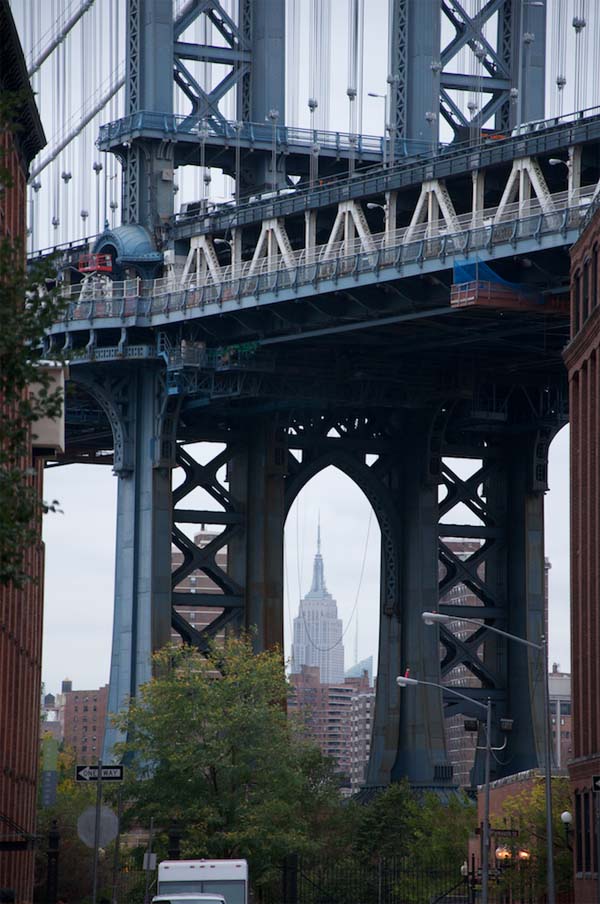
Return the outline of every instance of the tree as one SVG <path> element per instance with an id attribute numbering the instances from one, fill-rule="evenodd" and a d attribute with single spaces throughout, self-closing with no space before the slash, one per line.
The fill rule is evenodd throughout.
<path id="1" fill-rule="evenodd" d="M 21 586 L 28 580 L 26 557 L 28 548 L 38 540 L 38 517 L 44 507 L 31 465 L 30 441 L 36 422 L 42 418 L 59 416 L 62 404 L 61 392 L 53 388 L 50 373 L 39 367 L 39 349 L 46 330 L 59 318 L 63 305 L 56 294 L 46 290 L 46 280 L 50 274 L 47 267 L 38 267 L 28 275 L 23 244 L 20 237 L 1 236 L 0 241 L 0 389 L 0 573 L 0 583 Z M 25 100 L 23 94 L 0 94 L 0 135 L 7 132 L 14 139 L 18 134 L 18 113 Z M 13 186 L 13 180 L 0 146 L 0 194 L 8 194 Z"/>
<path id="2" fill-rule="evenodd" d="M 36 848 L 36 884 L 35 901 L 45 902 L 47 868 L 46 843 L 49 829 L 55 819 L 60 836 L 58 867 L 58 881 L 59 893 L 70 901 L 83 901 L 90 898 L 93 851 L 80 840 L 77 833 L 77 821 L 86 808 L 94 805 L 96 794 L 95 784 L 78 783 L 74 780 L 75 762 L 74 754 L 69 748 L 58 753 L 58 782 L 56 802 L 50 807 L 39 809 L 37 819 L 37 834 L 40 842 Z M 108 849 L 100 862 L 99 888 L 108 888 L 111 878 L 110 872 L 112 857 Z"/>
<path id="3" fill-rule="evenodd" d="M 334 774 L 316 747 L 294 737 L 284 709 L 288 688 L 280 650 L 254 654 L 249 636 L 227 638 L 225 645 L 212 649 L 206 658 L 190 647 L 165 647 L 154 656 L 154 677 L 130 703 L 129 711 L 116 718 L 116 725 L 129 736 L 117 752 L 127 764 L 123 795 L 128 804 L 124 820 L 148 826 L 151 816 L 164 833 L 174 820 L 184 828 L 183 856 L 220 858 L 245 857 L 251 861 L 254 881 L 265 881 L 277 873 L 287 853 L 315 853 L 340 805 Z"/>
<path id="4" fill-rule="evenodd" d="M 546 866 L 547 860 L 546 831 L 545 781 L 542 776 L 537 776 L 527 789 L 509 797 L 504 801 L 502 812 L 507 821 L 519 831 L 518 840 L 518 848 L 527 851 L 532 857 L 523 867 L 527 871 L 527 878 L 536 894 L 543 894 L 546 889 Z M 552 781 L 553 831 L 554 861 L 556 888 L 558 893 L 573 893 L 573 856 L 559 815 L 565 811 L 572 811 L 572 802 L 568 778 L 564 776 L 553 776 Z"/>

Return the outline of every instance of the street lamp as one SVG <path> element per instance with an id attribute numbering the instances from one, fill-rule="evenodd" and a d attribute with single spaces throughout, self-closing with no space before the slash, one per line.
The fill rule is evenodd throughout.
<path id="1" fill-rule="evenodd" d="M 405 676 L 399 676 L 395 679 L 399 687 L 420 686 L 427 686 L 437 688 L 445 693 L 449 693 L 462 699 L 486 711 L 485 779 L 484 784 L 485 791 L 484 798 L 484 810 L 482 850 L 482 904 L 488 904 L 489 866 L 489 822 L 490 800 L 490 774 L 491 740 L 491 715 L 492 705 L 489 696 L 486 705 L 463 694 L 451 687 L 447 687 L 434 682 L 416 679 Z"/>
<path id="2" fill-rule="evenodd" d="M 537 650 L 542 653 L 544 676 L 543 686 L 544 696 L 544 757 L 545 797 L 547 848 L 547 904 L 555 904 L 555 884 L 553 854 L 552 799 L 551 778 L 552 773 L 551 760 L 550 729 L 550 710 L 548 672 L 548 655 L 547 638 L 542 634 L 541 643 L 537 643 L 486 624 L 485 629 L 508 639 Z M 453 620 L 450 616 L 443 613 L 426 611 L 422 613 L 422 618 L 426 625 L 445 624 Z M 462 621 L 480 628 L 481 623 L 475 619 L 460 616 Z"/>
<path id="3" fill-rule="evenodd" d="M 386 133 L 388 129 L 387 102 L 388 99 L 386 94 L 375 92 L 368 92 L 366 96 L 373 98 L 384 100 L 384 130 L 383 135 L 382 158 L 382 163 L 385 168 L 386 165 L 386 148 L 387 140 Z"/>
<path id="4" fill-rule="evenodd" d="M 571 850 L 570 839 L 571 824 L 573 819 L 572 815 L 570 811 L 562 811 L 560 818 L 565 830 L 565 838 L 566 844 L 569 850 Z"/>
<path id="5" fill-rule="evenodd" d="M 277 188 L 277 177 L 276 173 L 277 155 L 277 125 L 279 118 L 279 111 L 273 108 L 269 110 L 268 116 L 266 118 L 272 123 L 272 173 L 272 191 L 275 192 Z"/>

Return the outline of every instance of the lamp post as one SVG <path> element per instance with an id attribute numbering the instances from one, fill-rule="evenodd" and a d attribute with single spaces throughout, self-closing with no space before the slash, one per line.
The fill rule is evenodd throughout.
<path id="1" fill-rule="evenodd" d="M 546 834 L 547 838 L 547 904 L 555 904 L 555 885 L 553 851 L 552 800 L 551 778 L 552 774 L 550 734 L 550 711 L 548 669 L 548 651 L 547 638 L 542 634 L 541 643 L 537 643 L 486 624 L 486 630 L 536 650 L 542 653 L 544 676 L 543 684 L 544 700 L 544 757 Z M 428 625 L 448 623 L 452 620 L 450 616 L 439 612 L 422 612 L 423 621 Z M 461 620 L 480 628 L 482 623 L 474 619 L 461 616 Z"/>
<path id="2" fill-rule="evenodd" d="M 272 123 L 272 160 L 271 169 L 272 167 L 271 179 L 272 191 L 275 192 L 277 188 L 277 176 L 276 172 L 277 158 L 277 125 L 279 118 L 279 111 L 276 109 L 270 109 L 267 118 Z"/>
<path id="3" fill-rule="evenodd" d="M 407 676 L 399 676 L 395 679 L 399 687 L 418 686 L 427 686 L 437 688 L 445 693 L 449 693 L 462 699 L 486 711 L 486 729 L 484 795 L 484 810 L 482 850 L 482 893 L 481 904 L 488 904 L 489 870 L 489 840 L 490 782 L 491 734 L 491 700 L 488 696 L 486 704 L 474 700 L 451 687 L 446 687 L 435 682 L 411 678 Z"/>
<path id="4" fill-rule="evenodd" d="M 388 129 L 387 116 L 387 96 L 388 95 L 376 92 L 368 92 L 366 96 L 373 98 L 384 100 L 384 124 L 382 148 L 382 163 L 385 168 L 386 165 L 386 152 L 387 138 L 386 133 Z"/>
<path id="5" fill-rule="evenodd" d="M 573 817 L 570 811 L 562 811 L 560 818 L 565 830 L 565 838 L 566 844 L 568 849 L 571 850 L 570 837 L 571 826 Z"/>

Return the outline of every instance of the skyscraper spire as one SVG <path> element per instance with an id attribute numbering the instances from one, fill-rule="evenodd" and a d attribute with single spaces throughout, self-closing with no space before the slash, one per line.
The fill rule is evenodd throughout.
<path id="1" fill-rule="evenodd" d="M 317 551 L 314 559 L 312 584 L 309 593 L 310 595 L 321 596 L 328 595 L 324 575 L 324 567 L 321 552 L 320 514 L 319 512 L 317 536 Z"/>

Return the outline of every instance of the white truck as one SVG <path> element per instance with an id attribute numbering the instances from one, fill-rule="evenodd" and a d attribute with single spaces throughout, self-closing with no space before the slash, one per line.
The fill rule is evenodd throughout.
<path id="1" fill-rule="evenodd" d="M 178 861 L 164 861 L 159 864 L 158 873 L 157 895 L 153 899 L 153 904 L 248 904 L 248 865 L 246 860 L 182 860 Z"/>

